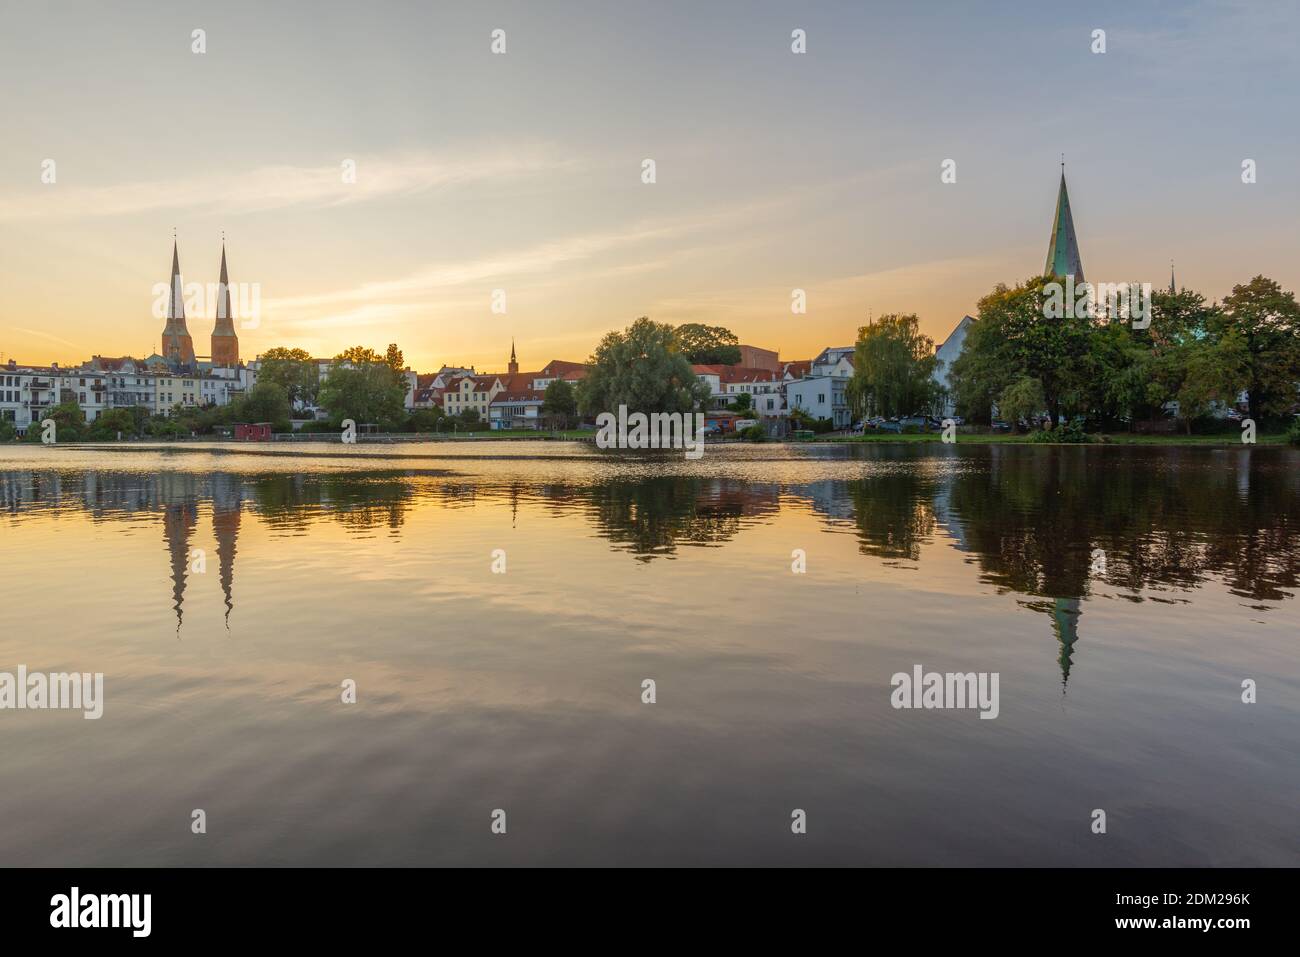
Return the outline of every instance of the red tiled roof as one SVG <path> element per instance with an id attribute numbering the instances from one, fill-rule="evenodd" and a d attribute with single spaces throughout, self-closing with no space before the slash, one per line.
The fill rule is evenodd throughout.
<path id="1" fill-rule="evenodd" d="M 770 382 L 777 378 L 776 374 L 769 370 L 754 367 L 732 366 L 721 366 L 723 371 L 721 381 L 725 383 Z"/>
<path id="2" fill-rule="evenodd" d="M 495 405 L 522 402 L 540 402 L 544 400 L 544 394 L 539 390 L 529 389 L 513 391 L 508 389 L 500 393 L 491 401 L 489 405 Z"/>
<path id="3" fill-rule="evenodd" d="M 585 363 L 553 359 L 538 373 L 533 374 L 538 377 L 560 377 L 567 373 L 581 370 L 585 373 L 588 367 Z"/>

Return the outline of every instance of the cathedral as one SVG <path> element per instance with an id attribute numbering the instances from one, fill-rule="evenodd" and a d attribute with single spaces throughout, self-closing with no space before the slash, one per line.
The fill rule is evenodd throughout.
<path id="1" fill-rule="evenodd" d="M 184 288 L 179 264 L 178 245 L 174 239 L 171 278 L 165 328 L 163 332 L 161 354 L 173 369 L 196 370 L 199 363 L 185 317 Z M 239 365 L 239 346 L 231 304 L 225 245 L 223 240 L 219 282 L 216 289 L 216 319 L 210 342 L 210 365 L 214 367 L 235 367 Z"/>

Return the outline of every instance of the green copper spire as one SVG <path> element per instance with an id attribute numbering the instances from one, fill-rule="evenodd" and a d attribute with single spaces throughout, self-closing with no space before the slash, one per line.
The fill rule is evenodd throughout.
<path id="1" fill-rule="evenodd" d="M 1077 240 L 1075 233 L 1064 174 L 1063 163 L 1056 211 L 1049 244 L 1044 272 L 1045 275 L 1072 276 L 1077 284 L 1085 281 Z"/>

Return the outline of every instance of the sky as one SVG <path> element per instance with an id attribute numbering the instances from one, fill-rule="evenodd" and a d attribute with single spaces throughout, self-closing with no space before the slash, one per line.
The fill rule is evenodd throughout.
<path id="1" fill-rule="evenodd" d="M 349 346 L 399 344 L 412 368 L 430 372 L 445 363 L 501 372 L 514 339 L 523 369 L 587 357 L 603 335 L 638 318 L 726 325 L 744 341 L 798 360 L 851 341 L 871 315 L 917 313 L 923 331 L 940 342 L 997 282 L 1017 282 L 1042 271 L 1064 153 L 1074 220 L 1089 280 L 1167 283 L 1172 259 L 1180 282 L 1216 299 L 1260 272 L 1296 289 L 1300 148 L 1300 3 L 1079 3 L 594 2 L 40 3 L 0 0 L 0 358 L 32 364 L 158 351 L 157 284 L 168 282 L 174 229 L 186 283 L 216 283 L 224 231 L 231 282 L 256 287 L 260 314 L 239 324 L 243 358 L 285 344 L 328 358 Z M 207 354 L 211 318 L 189 317 L 197 352 Z M 806 31 L 806 53 L 791 52 L 793 30 Z M 805 291 L 806 313 L 791 312 L 793 290 Z M 1255 160 L 1256 182 L 1242 183 L 1243 160 Z M 492 31 L 504 30 L 505 53 L 492 53 Z M 1096 29 L 1105 30 L 1106 52 L 1092 53 Z M 940 181 L 947 159 L 955 162 L 956 182 Z M 644 160 L 654 160 L 655 182 L 643 182 Z"/>

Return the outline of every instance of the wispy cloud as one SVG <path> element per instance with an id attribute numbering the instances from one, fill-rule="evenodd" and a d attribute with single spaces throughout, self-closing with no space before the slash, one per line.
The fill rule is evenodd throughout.
<path id="1" fill-rule="evenodd" d="M 338 163 L 315 166 L 272 165 L 238 172 L 209 174 L 193 178 L 90 186 L 55 184 L 41 186 L 19 195 L 0 195 L 0 221 L 40 220 L 94 216 L 120 216 L 161 210 L 219 208 L 226 212 L 245 213 L 299 206 L 332 207 L 482 182 L 505 182 L 545 173 L 580 170 L 579 160 L 564 157 L 544 146 L 530 149 L 449 157 L 425 153 L 406 154 L 389 157 L 355 156 L 355 182 L 344 182 L 344 157 Z"/>

